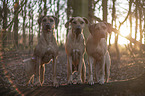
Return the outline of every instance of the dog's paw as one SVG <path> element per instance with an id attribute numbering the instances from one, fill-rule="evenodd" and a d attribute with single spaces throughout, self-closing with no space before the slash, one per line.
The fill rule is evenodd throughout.
<path id="1" fill-rule="evenodd" d="M 56 81 L 57 82 L 53 82 L 53 86 L 57 88 L 59 87 L 59 83 Z"/>
<path id="2" fill-rule="evenodd" d="M 73 83 L 72 79 L 71 81 L 70 79 L 67 84 L 70 85 L 74 84 Z"/>
<path id="3" fill-rule="evenodd" d="M 102 84 L 100 85 L 104 84 L 104 79 L 100 79 L 102 80 L 99 80 L 99 84 Z"/>
<path id="4" fill-rule="evenodd" d="M 70 85 L 73 84 L 73 76 L 71 74 L 68 80 L 68 84 Z"/>
<path id="5" fill-rule="evenodd" d="M 94 85 L 94 81 L 92 80 L 88 80 L 88 84 L 90 85 Z"/>
<path id="6" fill-rule="evenodd" d="M 80 79 L 78 79 L 77 82 L 77 84 L 82 84 L 82 80 Z"/>
<path id="7" fill-rule="evenodd" d="M 90 77 L 88 81 L 88 84 L 93 85 L 94 85 L 93 76 L 94 75 L 90 75 Z"/>

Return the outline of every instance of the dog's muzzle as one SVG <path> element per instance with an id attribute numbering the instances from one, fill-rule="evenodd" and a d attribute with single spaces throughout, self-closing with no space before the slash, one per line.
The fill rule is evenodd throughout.
<path id="1" fill-rule="evenodd" d="M 48 31 L 51 31 L 52 29 L 51 25 L 48 23 L 46 24 L 45 25 L 44 29 Z"/>
<path id="2" fill-rule="evenodd" d="M 82 27 L 77 27 L 75 31 L 76 36 L 79 36 L 77 35 L 81 34 L 82 29 L 80 28 Z"/>
<path id="3" fill-rule="evenodd" d="M 100 33 L 100 38 L 105 38 L 106 36 L 106 34 L 104 33 Z"/>

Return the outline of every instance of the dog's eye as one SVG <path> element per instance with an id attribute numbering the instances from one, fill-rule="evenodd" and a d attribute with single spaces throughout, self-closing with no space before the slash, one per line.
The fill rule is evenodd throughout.
<path id="1" fill-rule="evenodd" d="M 75 21 L 71 23 L 76 24 L 77 24 Z"/>
<path id="2" fill-rule="evenodd" d="M 53 22 L 55 20 L 51 19 L 50 18 L 50 22 Z"/>
<path id="3" fill-rule="evenodd" d="M 46 19 L 43 19 L 43 22 L 46 22 Z"/>
<path id="4" fill-rule="evenodd" d="M 81 20 L 80 24 L 84 24 L 83 20 L 82 22 Z"/>

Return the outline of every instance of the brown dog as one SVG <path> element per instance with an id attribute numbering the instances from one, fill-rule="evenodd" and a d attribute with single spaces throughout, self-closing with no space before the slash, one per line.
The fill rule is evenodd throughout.
<path id="1" fill-rule="evenodd" d="M 105 37 L 106 37 L 107 32 L 109 33 L 111 32 L 111 28 L 112 28 L 110 24 L 109 23 L 101 22 L 100 23 L 89 25 L 89 30 L 91 34 L 90 35 L 88 38 L 86 45 L 86 51 L 88 55 L 89 71 L 89 76 L 88 83 L 92 85 L 93 84 L 94 84 L 93 78 L 93 74 L 92 69 L 94 63 L 95 74 L 95 78 L 99 84 L 104 84 L 104 75 L 106 75 L 106 82 L 108 82 L 110 73 L 110 66 L 111 62 L 109 61 L 111 61 L 109 53 L 107 50 L 107 45 Z"/>
<path id="2" fill-rule="evenodd" d="M 42 35 L 41 35 L 38 43 L 36 47 L 35 48 L 33 56 L 34 55 L 30 60 L 26 60 L 24 61 L 28 63 L 26 65 L 27 67 L 25 68 L 27 73 L 28 77 L 27 81 L 30 81 L 33 76 L 35 76 L 35 84 L 38 84 L 39 82 L 39 77 L 40 79 L 40 84 L 42 85 L 44 81 L 45 65 L 45 64 L 49 63 L 50 60 L 53 59 L 53 68 L 52 66 L 53 72 L 53 84 L 56 88 L 58 85 L 58 83 L 56 79 L 56 60 L 58 53 L 58 47 L 56 41 L 56 40 L 53 34 L 54 32 L 54 25 L 57 29 L 58 19 L 54 16 L 43 16 L 38 19 L 38 23 L 42 25 Z"/>
<path id="3" fill-rule="evenodd" d="M 78 71 L 78 75 L 77 82 L 78 84 L 82 83 L 82 78 L 80 77 L 84 75 L 84 79 L 85 81 L 86 69 L 84 62 L 83 55 L 85 51 L 85 43 L 83 33 L 83 28 L 85 27 L 85 23 L 88 24 L 88 20 L 86 18 L 82 17 L 73 17 L 65 24 L 66 28 L 68 28 L 70 23 L 71 27 L 71 30 L 69 30 L 66 40 L 65 48 L 67 55 L 67 72 L 68 70 L 67 76 L 68 80 L 68 84 L 72 84 L 73 83 L 73 79 L 72 72 L 74 71 Z M 83 67 L 84 69 L 84 73 L 82 73 Z"/>

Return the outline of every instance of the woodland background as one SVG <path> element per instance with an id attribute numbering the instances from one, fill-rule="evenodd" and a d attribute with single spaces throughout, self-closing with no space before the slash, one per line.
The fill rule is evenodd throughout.
<path id="1" fill-rule="evenodd" d="M 118 36 L 121 26 L 126 22 L 127 22 L 130 33 L 126 38 L 128 38 L 131 42 L 128 47 L 130 47 L 127 49 L 133 50 L 135 44 L 135 50 L 136 48 L 136 44 L 137 37 L 140 44 L 139 49 L 141 49 L 143 43 L 144 45 L 145 39 L 145 18 L 144 20 L 145 12 L 145 1 L 143 0 L 126 0 L 122 1 L 116 0 L 38 0 L 40 1 L 34 0 L 1 0 L 0 3 L 0 26 L 1 32 L 0 34 L 1 38 L 0 43 L 1 47 L 0 47 L 2 51 L 14 50 L 23 49 L 29 49 L 33 50 L 33 49 L 37 43 L 41 33 L 40 31 L 42 27 L 38 25 L 37 21 L 40 16 L 45 15 L 54 15 L 58 17 L 60 22 L 59 21 L 59 26 L 57 30 L 55 32 L 56 38 L 59 45 L 64 44 L 67 33 L 66 29 L 65 29 L 64 25 L 68 19 L 74 16 L 80 16 L 88 18 L 88 20 L 92 23 L 100 22 L 101 21 L 105 21 L 112 24 L 113 28 L 114 28 L 119 31 L 115 34 L 115 38 L 114 42 L 117 55 L 118 59 L 121 57 L 119 56 L 120 52 L 118 46 Z M 88 30 L 84 32 L 85 38 L 87 38 L 89 34 Z M 111 45 L 111 33 L 108 40 L 108 43 L 110 47 Z M 132 40 L 133 37 L 135 41 Z"/>
<path id="2" fill-rule="evenodd" d="M 6 93 L 8 95 L 15 91 L 8 93 L 6 92 L 15 89 L 17 85 L 22 86 L 20 85 L 25 85 L 25 78 L 22 60 L 31 57 L 33 53 L 33 50 L 35 47 L 41 34 L 41 26 L 38 25 L 37 21 L 40 16 L 45 15 L 56 15 L 59 19 L 59 23 L 58 28 L 54 33 L 59 46 L 60 52 L 58 59 L 58 70 L 62 69 L 58 73 L 58 77 L 57 77 L 61 84 L 63 84 L 67 82 L 66 78 L 67 74 L 66 69 L 66 55 L 64 49 L 64 45 L 68 29 L 65 28 L 65 24 L 71 17 L 76 16 L 86 17 L 91 23 L 95 23 L 105 21 L 111 24 L 113 28 L 112 30 L 112 34 L 108 34 L 107 39 L 108 49 L 110 53 L 111 57 L 111 72 L 110 81 L 127 80 L 133 78 L 135 78 L 144 73 L 145 63 L 145 57 L 144 59 L 145 53 L 145 0 L 0 0 L 0 76 L 1 74 L 0 81 L 0 92 Z M 51 64 L 46 64 L 46 73 L 44 85 L 52 86 L 52 81 L 51 74 L 52 76 Z M 86 41 L 89 34 L 87 27 L 84 31 L 84 34 Z M 120 45 L 119 40 L 122 37 L 128 42 Z M 87 56 L 85 55 L 86 66 L 88 66 L 87 61 Z M 122 34 L 122 29 L 124 29 L 124 34 Z M 120 87 L 121 90 L 126 88 Z M 20 95 L 19 91 L 16 92 Z M 121 96 L 126 96 L 124 95 L 118 95 Z M 125 33 L 129 35 L 124 35 Z M 120 85 L 123 83 L 119 83 Z"/>

